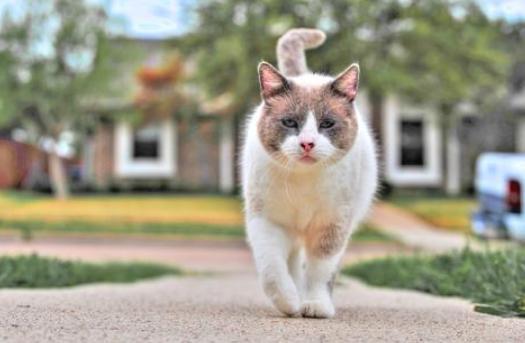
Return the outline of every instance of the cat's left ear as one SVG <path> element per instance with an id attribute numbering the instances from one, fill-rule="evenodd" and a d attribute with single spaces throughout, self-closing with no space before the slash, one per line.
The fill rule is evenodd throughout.
<path id="1" fill-rule="evenodd" d="M 358 64 L 355 63 L 351 65 L 344 71 L 336 77 L 332 84 L 332 89 L 339 94 L 343 95 L 350 101 L 354 101 L 358 91 L 360 69 Z"/>

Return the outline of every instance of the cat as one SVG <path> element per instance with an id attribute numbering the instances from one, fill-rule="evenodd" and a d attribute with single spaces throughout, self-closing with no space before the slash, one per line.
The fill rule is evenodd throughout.
<path id="1" fill-rule="evenodd" d="M 278 60 L 281 72 L 267 62 L 260 62 L 258 72 L 262 102 L 247 119 L 241 159 L 241 169 L 247 238 L 264 291 L 279 311 L 286 315 L 325 318 L 334 316 L 335 310 L 332 300 L 332 289 L 338 266 L 351 234 L 367 213 L 375 195 L 377 183 L 377 162 L 375 146 L 370 129 L 356 108 L 355 101 L 357 95 L 360 70 L 358 64 L 352 64 L 335 78 L 308 72 L 304 50 L 320 46 L 325 40 L 324 32 L 313 29 L 292 29 L 280 38 L 277 47 Z"/>

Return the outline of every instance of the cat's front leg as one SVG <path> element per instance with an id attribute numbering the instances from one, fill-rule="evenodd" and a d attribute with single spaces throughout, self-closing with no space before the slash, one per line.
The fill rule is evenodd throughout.
<path id="1" fill-rule="evenodd" d="M 339 262 L 346 248 L 347 235 L 347 231 L 335 225 L 333 225 L 317 231 L 311 234 L 307 237 L 306 252 L 306 267 L 303 304 L 301 309 L 302 315 L 306 317 L 323 318 L 334 317 L 335 311 L 332 299 L 332 289 L 338 268 Z"/>
<path id="2" fill-rule="evenodd" d="M 292 242 L 284 230 L 270 221 L 262 217 L 255 217 L 248 221 L 247 226 L 247 230 L 248 240 L 252 250 L 257 270 L 265 292 L 279 311 L 289 316 L 295 316 L 300 315 L 300 300 L 297 289 L 289 273 L 287 263 L 292 247 Z"/>

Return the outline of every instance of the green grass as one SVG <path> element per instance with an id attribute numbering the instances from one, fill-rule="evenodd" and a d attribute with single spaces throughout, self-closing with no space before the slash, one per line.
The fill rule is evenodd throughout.
<path id="1" fill-rule="evenodd" d="M 122 283 L 169 275 L 178 275 L 182 272 L 177 268 L 155 264 L 145 263 L 108 263 L 100 264 L 72 261 L 67 261 L 30 255 L 31 256 L 0 257 L 0 288 L 48 288 L 73 286 L 82 284 L 102 282 Z"/>
<path id="2" fill-rule="evenodd" d="M 352 236 L 352 241 L 363 242 L 397 242 L 396 238 L 393 237 L 377 229 L 366 224 L 363 224 Z"/>
<path id="3" fill-rule="evenodd" d="M 0 193 L 0 199 L 11 202 L 15 203 L 19 203 L 21 204 L 44 199 L 50 197 L 44 194 L 40 194 L 28 191 L 1 190 Z"/>
<path id="4" fill-rule="evenodd" d="M 476 202 L 474 198 L 458 197 L 434 196 L 415 195 L 411 196 L 394 196 L 387 200 L 390 202 L 413 213 L 433 225 L 445 229 L 467 233 L 471 233 L 470 222 L 470 215 L 476 206 Z"/>
<path id="5" fill-rule="evenodd" d="M 65 201 L 58 201 L 48 196 L 34 194 L 25 192 L 3 191 L 0 195 L 0 232 L 19 231 L 25 240 L 29 240 L 38 235 L 133 235 L 163 237 L 169 236 L 195 238 L 226 238 L 241 239 L 245 236 L 241 201 L 237 197 L 214 195 L 139 194 L 99 195 L 77 196 Z M 365 225 L 353 237 L 352 241 L 381 242 L 391 242 L 395 240 L 391 237 Z"/>
<path id="6" fill-rule="evenodd" d="M 142 223 L 110 222 L 106 223 L 96 222 L 74 221 L 62 221 L 56 222 L 40 221 L 0 220 L 0 228 L 6 228 L 20 230 L 22 237 L 27 240 L 32 238 L 38 233 L 55 234 L 102 234 L 125 235 L 170 236 L 201 237 L 224 238 L 240 238 L 244 237 L 244 228 L 240 225 L 215 225 L 204 223 L 186 223 L 182 222 L 166 223 Z"/>
<path id="7" fill-rule="evenodd" d="M 7 228 L 19 230 L 22 237 L 26 240 L 31 240 L 35 235 L 42 234 L 104 234 L 131 236 L 136 235 L 152 237 L 163 237 L 170 236 L 194 238 L 223 238 L 242 239 L 245 235 L 245 231 L 243 225 L 215 225 L 203 223 L 105 223 L 74 221 L 57 222 L 37 221 L 26 221 L 0 220 L 0 228 Z M 391 236 L 365 224 L 352 236 L 352 241 L 357 242 L 396 242 L 396 239 Z"/>
<path id="8" fill-rule="evenodd" d="M 139 223 L 184 223 L 188 222 L 227 225 L 242 225 L 243 221 L 240 199 L 234 197 L 220 196 L 161 194 L 137 195 L 124 195 L 76 196 L 66 201 L 59 201 L 50 197 L 34 197 L 29 195 L 0 192 L 0 219 L 7 220 L 61 222 L 70 221 Z"/>
<path id="9" fill-rule="evenodd" d="M 458 296 L 469 299 L 478 305 L 474 308 L 480 312 L 500 315 L 525 317 L 525 248 L 515 248 L 503 251 L 474 252 L 468 249 L 461 251 L 435 256 L 419 256 L 388 258 L 363 262 L 345 268 L 343 272 L 348 275 L 356 277 L 372 285 L 385 287 L 411 289 L 438 295 L 449 296 Z"/>
<path id="10" fill-rule="evenodd" d="M 0 192 L 0 231 L 9 232 L 17 229 L 25 240 L 39 234 L 56 235 L 80 234 L 127 235 L 162 235 L 226 238 L 242 238 L 244 234 L 241 200 L 234 197 L 211 195 L 142 194 L 76 196 L 66 201 L 58 201 L 48 196 L 42 196 L 21 192 Z"/>

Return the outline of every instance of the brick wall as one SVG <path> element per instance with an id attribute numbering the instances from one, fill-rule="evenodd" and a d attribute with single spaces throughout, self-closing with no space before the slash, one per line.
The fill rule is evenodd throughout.
<path id="1" fill-rule="evenodd" d="M 177 173 L 177 183 L 180 187 L 191 189 L 214 190 L 218 189 L 219 185 L 219 121 L 213 118 L 207 119 L 197 119 L 191 122 L 178 122 L 177 139 L 178 144 Z"/>

